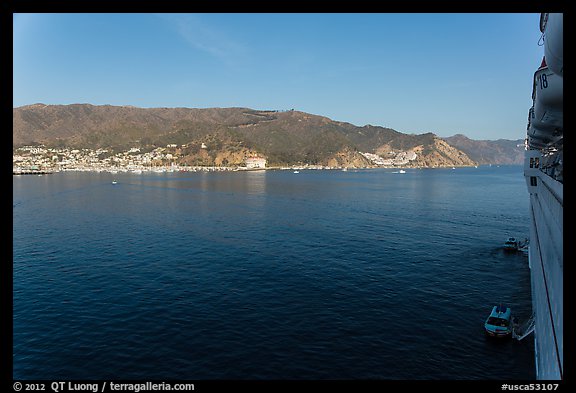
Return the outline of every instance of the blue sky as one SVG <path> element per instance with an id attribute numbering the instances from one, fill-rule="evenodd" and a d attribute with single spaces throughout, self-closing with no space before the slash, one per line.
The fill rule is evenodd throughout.
<path id="1" fill-rule="evenodd" d="M 519 139 L 525 136 L 528 110 L 531 105 L 532 78 L 543 57 L 543 47 L 538 45 L 541 34 L 538 28 L 539 14 L 523 13 L 487 14 L 349 14 L 345 13 L 285 14 L 13 14 L 13 107 L 36 103 L 55 104 L 89 103 L 96 105 L 131 105 L 141 107 L 244 107 L 256 109 L 295 109 L 362 126 L 368 124 L 389 127 L 404 133 L 432 132 L 443 137 L 461 133 L 473 139 Z"/>

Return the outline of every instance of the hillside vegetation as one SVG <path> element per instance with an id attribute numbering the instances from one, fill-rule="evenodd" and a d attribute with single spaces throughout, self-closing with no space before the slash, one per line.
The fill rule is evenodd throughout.
<path id="1" fill-rule="evenodd" d="M 140 108 L 128 106 L 92 105 L 88 104 L 56 105 L 36 104 L 13 109 L 13 148 L 40 144 L 51 147 L 86 148 L 90 149 L 105 148 L 115 152 L 137 147 L 144 151 L 176 144 L 181 163 L 201 165 L 239 165 L 248 156 L 260 156 L 266 158 L 270 166 L 279 165 L 309 164 L 338 166 L 372 166 L 373 162 L 360 153 L 371 153 L 386 157 L 402 151 L 416 152 L 416 158 L 405 165 L 432 167 L 476 164 L 467 153 L 450 142 L 449 138 L 444 140 L 431 133 L 417 135 L 401 133 L 392 129 L 369 125 L 361 127 L 320 116 L 298 111 L 270 111 L 245 108 L 212 108 L 204 109 L 182 108 Z"/>

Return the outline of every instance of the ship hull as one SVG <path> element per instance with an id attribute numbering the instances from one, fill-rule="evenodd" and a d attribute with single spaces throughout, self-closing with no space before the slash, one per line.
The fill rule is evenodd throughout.
<path id="1" fill-rule="evenodd" d="M 530 231 L 529 262 L 531 274 L 532 304 L 535 317 L 535 339 L 536 371 L 538 379 L 549 380 L 562 379 L 563 357 L 563 183 L 546 174 L 541 167 L 537 168 L 530 168 L 530 162 L 539 164 L 546 161 L 539 151 L 531 150 L 526 153 L 525 175 L 530 196 Z"/>
<path id="2" fill-rule="evenodd" d="M 534 75 L 532 96 L 533 104 L 529 111 L 526 142 L 524 173 L 530 197 L 530 242 L 528 255 L 531 274 L 531 285 L 534 322 L 536 369 L 536 378 L 543 380 L 563 380 L 563 181 L 563 14 L 542 13 L 540 19 L 540 30 L 543 34 L 545 55 L 540 66 Z"/>

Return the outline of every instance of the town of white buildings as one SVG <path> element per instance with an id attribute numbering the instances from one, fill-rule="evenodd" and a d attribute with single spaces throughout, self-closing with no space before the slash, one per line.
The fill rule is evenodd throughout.
<path id="1" fill-rule="evenodd" d="M 191 171 L 203 170 L 207 171 L 226 170 L 238 170 L 238 167 L 207 166 L 196 166 L 180 165 L 175 161 L 179 158 L 174 152 L 175 145 L 167 145 L 166 148 L 157 148 L 149 152 L 141 152 L 139 148 L 131 148 L 126 151 L 113 154 L 108 149 L 99 149 L 95 150 L 87 149 L 51 148 L 43 146 L 27 146 L 16 149 L 13 153 L 13 174 L 26 173 L 37 171 L 48 172 L 74 171 L 137 172 L 152 171 L 156 172 Z M 243 169 L 265 168 L 266 160 L 262 158 L 251 163 Z M 201 148 L 206 148 L 203 143 Z"/>
<path id="2" fill-rule="evenodd" d="M 267 169 L 266 159 L 261 157 L 247 157 L 243 166 L 226 167 L 222 166 L 191 166 L 177 164 L 176 145 L 168 145 L 164 148 L 160 147 L 148 152 L 141 152 L 139 148 L 131 148 L 126 151 L 114 154 L 106 149 L 85 149 L 51 148 L 43 146 L 27 146 L 19 148 L 13 151 L 13 174 L 36 172 L 85 171 L 128 172 L 137 172 L 152 171 L 157 172 L 194 171 L 250 170 Z M 405 165 L 416 158 L 416 153 L 400 151 L 392 154 L 390 158 L 383 158 L 378 155 L 370 153 L 360 153 L 377 166 L 395 167 Z M 301 164 L 296 166 L 278 168 L 280 169 L 339 169 L 318 165 Z M 207 147 L 202 143 L 202 149 Z"/>

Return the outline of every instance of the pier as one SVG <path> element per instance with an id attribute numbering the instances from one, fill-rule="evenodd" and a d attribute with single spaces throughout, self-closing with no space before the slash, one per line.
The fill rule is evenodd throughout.
<path id="1" fill-rule="evenodd" d="M 38 175 L 49 174 L 53 173 L 53 171 L 45 170 L 23 170 L 25 169 L 19 170 L 14 170 L 13 168 L 13 175 Z"/>

